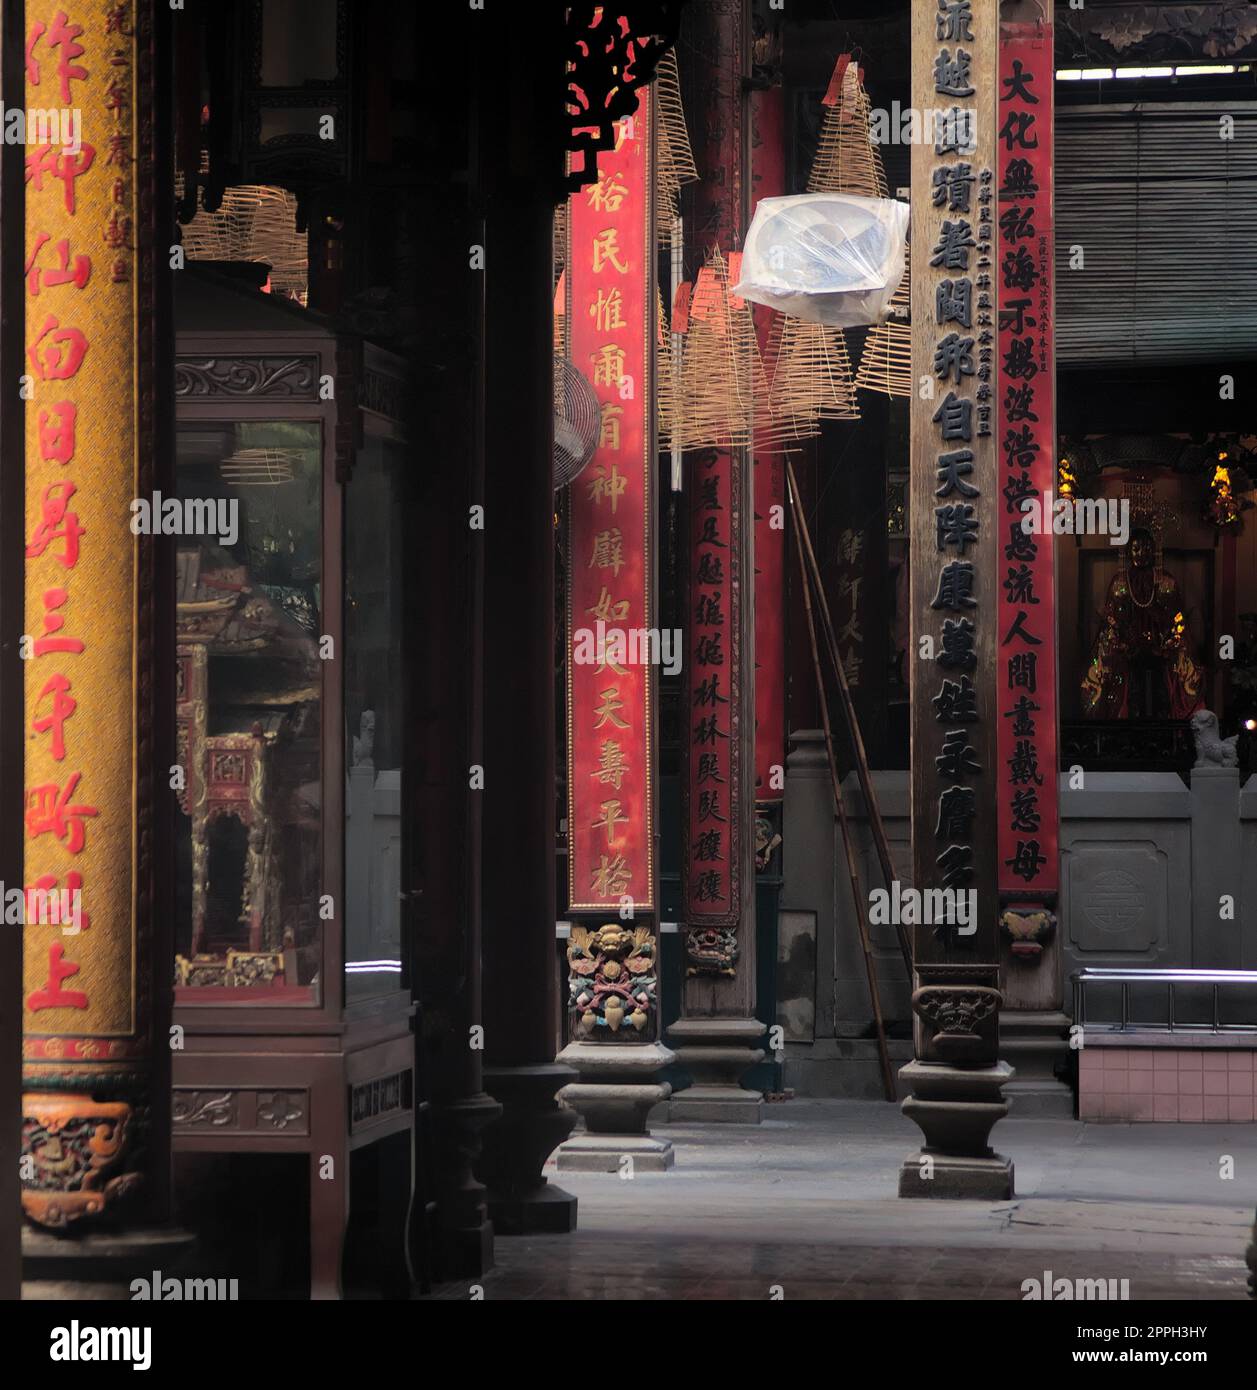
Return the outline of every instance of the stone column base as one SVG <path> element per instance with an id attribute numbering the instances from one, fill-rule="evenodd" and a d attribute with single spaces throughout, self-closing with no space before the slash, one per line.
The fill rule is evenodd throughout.
<path id="1" fill-rule="evenodd" d="M 494 1264 L 494 1230 L 487 1213 L 485 1189 L 472 1172 L 481 1151 L 482 1132 L 501 1115 L 502 1107 L 490 1095 L 482 1092 L 432 1104 L 429 1134 L 432 1142 L 433 1196 L 437 1204 L 434 1254 L 438 1279 L 474 1278 L 488 1271 Z"/>
<path id="2" fill-rule="evenodd" d="M 765 1026 L 756 1019 L 682 1018 L 669 1028 L 668 1037 L 676 1046 L 676 1057 L 693 1078 L 693 1084 L 670 1100 L 669 1117 L 672 1123 L 701 1122 L 759 1124 L 762 1120 L 763 1105 L 762 1094 L 739 1086 L 739 1078 L 765 1056 L 763 1050 L 754 1046 L 765 1034 Z"/>
<path id="3" fill-rule="evenodd" d="M 622 1172 L 624 1158 L 631 1158 L 635 1169 L 662 1172 L 673 1165 L 672 1144 L 651 1138 L 646 1125 L 650 1110 L 670 1095 L 672 1087 L 653 1078 L 674 1060 L 674 1053 L 661 1043 L 610 1045 L 576 1042 L 563 1049 L 559 1060 L 576 1068 L 581 1079 L 564 1087 L 558 1096 L 585 1121 L 585 1130 L 560 1146 L 556 1162 L 560 1171 Z"/>
<path id="4" fill-rule="evenodd" d="M 905 1159 L 900 1171 L 898 1193 L 901 1198 L 967 1199 L 985 1201 L 999 1201 L 1011 1199 L 1014 1191 L 1014 1170 L 1011 1160 L 994 1154 L 988 1158 L 933 1155 L 932 1178 L 924 1175 L 931 1170 L 922 1161 L 930 1152 L 927 1148 L 919 1155 Z"/>
<path id="5" fill-rule="evenodd" d="M 559 1105 L 556 1090 L 576 1075 L 570 1067 L 554 1063 L 484 1068 L 484 1084 L 502 1107 L 501 1117 L 486 1130 L 476 1174 L 486 1184 L 488 1213 L 498 1236 L 541 1233 L 569 1233 L 577 1228 L 577 1198 L 559 1188 L 550 1186 L 541 1171 L 552 1152 L 569 1136 L 577 1120 L 570 1110 Z"/>
<path id="6" fill-rule="evenodd" d="M 139 1278 L 147 1281 L 149 1300 L 161 1299 L 162 1290 L 153 1291 L 151 1286 L 155 1278 L 164 1284 L 167 1277 L 181 1280 L 197 1244 L 193 1233 L 170 1227 L 153 1227 L 114 1232 L 93 1231 L 75 1238 L 65 1238 L 27 1227 L 21 1233 L 23 1272 L 22 1295 L 23 1300 L 131 1300 L 137 1295 L 130 1285 Z"/>
<path id="7" fill-rule="evenodd" d="M 900 1197 L 966 1198 L 991 1201 L 1008 1200 L 1013 1194 L 1013 1167 L 1011 1161 L 994 1153 L 988 1143 L 990 1130 L 1010 1109 L 1001 1096 L 1001 1087 L 1016 1075 L 1007 1063 L 971 1068 L 913 1061 L 900 1070 L 901 1081 L 912 1088 L 912 1095 L 903 1102 L 902 1111 L 921 1128 L 926 1142 L 919 1153 L 905 1160 L 899 1176 Z"/>
<path id="8" fill-rule="evenodd" d="M 587 1133 L 574 1136 L 563 1145 L 556 1160 L 560 1171 L 604 1172 L 609 1173 L 640 1172 L 662 1172 L 672 1167 L 675 1161 L 674 1149 L 670 1142 L 656 1139 L 648 1135 L 616 1135 Z"/>

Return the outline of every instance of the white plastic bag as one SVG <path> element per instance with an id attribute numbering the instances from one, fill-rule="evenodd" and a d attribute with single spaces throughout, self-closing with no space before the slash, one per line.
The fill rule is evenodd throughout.
<path id="1" fill-rule="evenodd" d="M 732 293 L 801 319 L 839 327 L 867 326 L 882 321 L 904 274 L 909 206 L 896 200 L 827 193 L 760 199 L 748 233 L 741 261 L 741 278 Z"/>

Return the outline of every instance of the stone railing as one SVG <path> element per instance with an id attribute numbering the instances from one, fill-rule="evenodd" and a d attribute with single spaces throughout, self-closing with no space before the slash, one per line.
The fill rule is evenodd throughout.
<path id="1" fill-rule="evenodd" d="M 1061 890 L 1058 910 L 1061 984 L 1086 967 L 1256 969 L 1257 965 L 1257 777 L 1242 788 L 1238 769 L 1210 767 L 1190 771 L 1190 786 L 1175 772 L 1061 772 Z M 783 885 L 780 914 L 778 1020 L 785 1030 L 790 1085 L 810 1094 L 879 1094 L 868 989 L 821 733 L 803 730 L 791 737 L 783 823 Z M 870 924 L 885 1016 L 892 1026 L 892 1057 L 910 1057 L 908 992 L 892 924 Z M 876 771 L 873 776 L 894 860 L 904 886 L 911 882 L 908 772 Z M 865 893 L 883 883 L 855 775 L 843 781 L 849 814 L 855 827 L 861 883 Z"/>

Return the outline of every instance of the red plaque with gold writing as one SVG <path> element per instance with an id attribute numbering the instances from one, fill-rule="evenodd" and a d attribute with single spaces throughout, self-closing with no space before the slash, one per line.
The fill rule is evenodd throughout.
<path id="1" fill-rule="evenodd" d="M 634 115 L 619 123 L 615 149 L 600 156 L 598 180 L 570 196 L 566 284 L 569 353 L 575 365 L 592 383 L 602 415 L 594 458 L 571 485 L 568 500 L 567 664 L 569 908 L 573 913 L 641 914 L 655 909 L 653 722 L 656 668 L 661 658 L 660 635 L 654 625 L 652 583 L 655 444 L 652 411 L 653 317 L 655 301 L 652 146 L 649 97 Z"/>

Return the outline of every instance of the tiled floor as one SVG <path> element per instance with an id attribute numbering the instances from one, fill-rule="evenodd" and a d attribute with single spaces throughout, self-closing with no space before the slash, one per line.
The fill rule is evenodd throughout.
<path id="1" fill-rule="evenodd" d="M 614 1175 L 551 1175 L 579 1199 L 579 1229 L 574 1235 L 498 1239 L 496 1268 L 477 1282 L 485 1299 L 876 1299 L 880 1298 L 1021 1299 L 1023 1281 L 1044 1277 L 1129 1279 L 1131 1299 L 1245 1299 L 1244 1251 L 1257 1202 L 1257 1126 L 1084 1125 L 1073 1121 L 1003 1120 L 994 1134 L 997 1149 L 1015 1160 L 1017 1197 L 1003 1204 L 899 1200 L 894 1196 L 899 1162 L 919 1145 L 919 1131 L 893 1106 L 870 1102 L 795 1101 L 766 1108 L 763 1126 L 659 1126 L 654 1133 L 672 1140 L 678 1159 L 672 1172 L 624 1180 Z M 466 1283 L 443 1286 L 436 1297 L 466 1299 L 473 1290 Z"/>

